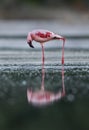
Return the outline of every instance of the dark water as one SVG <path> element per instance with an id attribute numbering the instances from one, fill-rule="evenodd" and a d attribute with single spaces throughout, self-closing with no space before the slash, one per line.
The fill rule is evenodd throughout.
<path id="1" fill-rule="evenodd" d="M 30 70 L 32 69 L 25 69 L 24 67 L 16 69 L 11 70 L 9 69 L 8 68 L 0 71 L 0 123 L 0 129 L 7 130 L 11 129 L 14 130 L 20 130 L 18 129 L 26 130 L 30 129 L 33 130 L 37 129 L 38 130 L 48 130 L 52 129 L 52 130 L 56 129 L 67 130 L 76 130 L 74 129 L 82 130 L 86 129 L 87 130 L 89 129 L 89 122 L 88 124 L 89 118 L 89 68 L 84 67 L 84 68 L 80 66 L 78 69 L 77 66 L 73 68 L 65 68 L 64 79 L 66 94 L 64 97 L 48 105 L 40 106 L 42 107 L 35 106 L 29 103 L 28 104 L 27 95 L 27 88 L 31 88 L 35 91 L 39 90 L 41 86 L 42 76 L 41 69 L 37 69 L 37 68 Z M 54 66 L 54 70 L 53 68 L 49 68 L 45 69 L 45 89 L 52 92 L 56 93 L 57 91 L 62 90 L 62 82 L 61 65 L 60 67 Z"/>

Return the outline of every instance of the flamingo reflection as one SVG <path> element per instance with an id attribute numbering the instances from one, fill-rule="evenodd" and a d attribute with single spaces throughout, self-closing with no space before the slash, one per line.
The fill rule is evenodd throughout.
<path id="1" fill-rule="evenodd" d="M 33 90 L 28 88 L 27 91 L 27 96 L 28 102 L 34 104 L 32 105 L 39 106 L 46 105 L 58 100 L 65 96 L 65 92 L 64 79 L 64 66 L 62 66 L 62 90 L 57 92 L 58 93 L 56 93 L 49 91 L 45 90 L 44 82 L 45 74 L 45 70 L 43 65 L 42 70 L 42 76 L 41 89 L 37 91 L 31 91 Z"/>

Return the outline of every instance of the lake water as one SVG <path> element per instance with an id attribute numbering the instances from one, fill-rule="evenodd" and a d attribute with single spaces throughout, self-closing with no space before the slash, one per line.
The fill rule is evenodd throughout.
<path id="1" fill-rule="evenodd" d="M 35 130 L 53 130 L 57 129 L 64 130 L 89 130 L 89 97 L 89 53 L 88 24 L 85 28 L 78 25 L 72 30 L 72 25 L 70 26 L 66 25 L 62 23 L 46 21 L 46 23 L 43 21 L 38 22 L 32 21 L 0 21 L 0 27 L 2 31 L 0 31 L 0 129 L 3 130 L 30 130 L 28 129 Z M 64 69 L 61 63 L 62 45 L 62 41 L 52 41 L 44 44 L 45 50 L 45 66 L 42 72 L 41 49 L 40 44 L 33 42 L 35 49 L 30 49 L 26 42 L 26 36 L 29 30 L 36 28 L 41 28 L 43 27 L 49 30 L 54 30 L 54 32 L 61 32 L 62 35 L 66 36 L 65 53 L 65 60 Z M 63 87 L 65 87 L 65 94 L 62 96 Z M 41 90 L 43 84 L 44 86 L 44 94 Z M 30 95 L 30 89 L 32 94 L 34 95 Z M 32 96 L 34 100 L 30 100 Z M 39 101 L 37 106 L 36 101 Z M 80 36 L 77 38 L 74 36 Z M 45 103 L 48 101 L 49 99 L 49 103 Z M 52 98 L 52 102 L 51 100 L 50 96 Z M 81 30 L 85 30 L 82 32 Z"/>

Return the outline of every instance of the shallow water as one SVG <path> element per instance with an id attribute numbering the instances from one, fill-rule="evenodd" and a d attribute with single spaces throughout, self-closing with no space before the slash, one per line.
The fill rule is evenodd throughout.
<path id="1" fill-rule="evenodd" d="M 29 130 L 27 129 L 36 130 L 52 130 L 56 129 L 65 130 L 89 130 L 89 89 L 89 39 L 83 38 L 76 39 L 70 38 L 66 39 L 65 50 L 65 57 L 64 72 L 62 76 L 63 68 L 61 63 L 62 47 L 61 41 L 57 41 L 49 42 L 45 44 L 45 57 L 44 76 L 42 79 L 42 73 L 41 49 L 40 44 L 34 42 L 35 49 L 30 49 L 26 43 L 26 33 L 31 29 L 45 25 L 44 22 L 23 22 L 19 21 L 19 22 L 8 21 L 6 22 L 0 21 L 1 29 L 2 27 L 4 31 L 0 32 L 0 89 L 0 129 L 5 130 Z M 38 93 L 40 91 L 42 84 L 42 80 L 43 78 L 44 82 L 45 91 L 50 92 L 46 94 L 46 99 L 49 99 L 49 93 L 56 95 L 59 91 L 61 94 L 64 84 L 65 90 L 65 95 L 61 96 L 56 100 L 42 106 L 35 105 L 28 101 L 27 91 L 28 89 Z M 50 25 L 48 21 L 46 28 L 56 30 L 56 32 L 59 32 L 59 26 L 63 35 L 67 35 L 71 34 L 72 36 L 76 34 L 77 35 L 83 35 L 81 30 L 84 29 L 84 36 L 88 31 L 88 27 L 82 28 L 79 26 L 75 27 L 73 31 L 72 25 L 68 31 L 68 26 L 52 21 Z M 44 95 L 40 95 L 39 100 L 45 97 Z M 11 28 L 8 34 L 9 27 Z M 16 37 L 21 34 L 21 37 Z M 78 32 L 76 28 L 80 30 Z M 6 35 L 7 37 L 2 37 Z M 10 36 L 13 35 L 14 37 Z"/>

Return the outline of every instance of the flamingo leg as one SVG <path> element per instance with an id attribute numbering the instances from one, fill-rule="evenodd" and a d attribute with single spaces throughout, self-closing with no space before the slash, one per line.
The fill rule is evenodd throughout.
<path id="1" fill-rule="evenodd" d="M 61 39 L 63 40 L 62 52 L 62 60 L 61 61 L 63 66 L 64 64 L 64 51 L 65 39 Z"/>
<path id="2" fill-rule="evenodd" d="M 44 52 L 44 48 L 43 44 L 41 44 L 42 48 L 42 68 L 44 68 L 44 63 L 45 59 Z"/>
<path id="3" fill-rule="evenodd" d="M 65 39 L 63 37 L 62 41 L 63 40 L 62 53 L 62 96 L 65 96 L 65 91 L 64 78 L 64 51 Z"/>
<path id="4" fill-rule="evenodd" d="M 44 48 L 43 44 L 41 44 L 42 50 L 42 80 L 41 89 L 44 90 L 44 82 L 45 74 L 44 65 L 45 59 L 44 52 Z"/>

